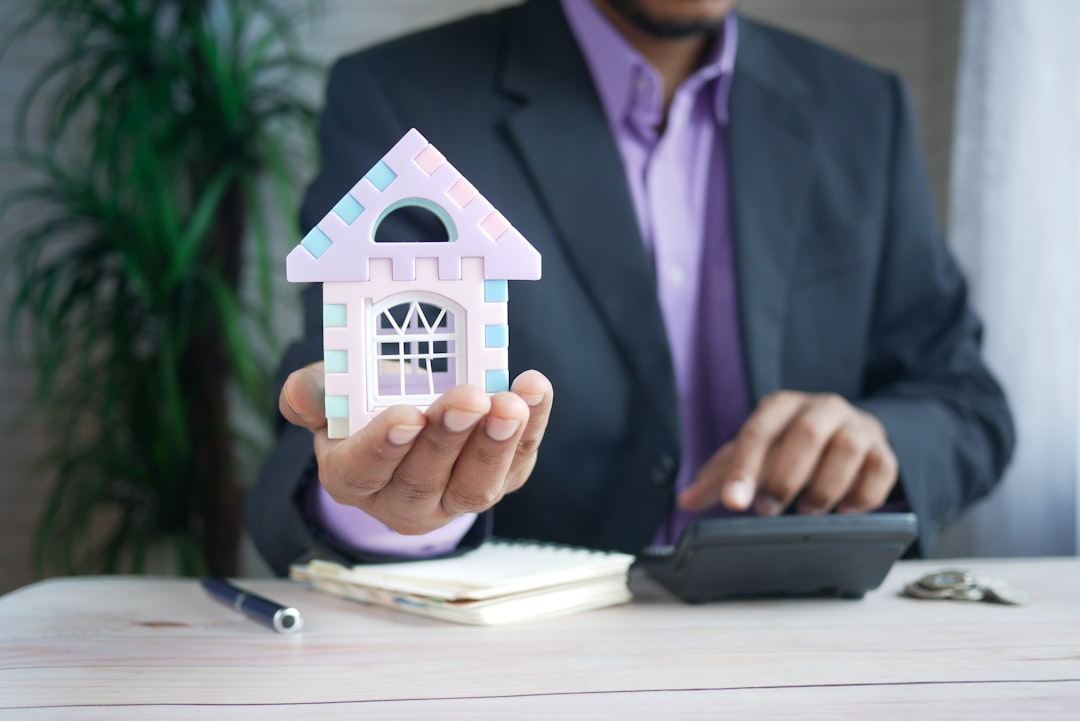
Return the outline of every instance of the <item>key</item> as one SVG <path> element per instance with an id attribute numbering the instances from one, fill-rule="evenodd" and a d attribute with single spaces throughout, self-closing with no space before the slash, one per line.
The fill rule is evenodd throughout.
<path id="1" fill-rule="evenodd" d="M 978 577 L 977 582 L 984 593 L 984 600 L 1010 605 L 1026 605 L 1031 602 L 1031 595 L 1024 590 L 1002 579 L 989 577 Z"/>
<path id="2" fill-rule="evenodd" d="M 977 576 L 969 572 L 960 570 L 945 570 L 928 574 L 906 585 L 903 590 L 904 594 L 910 597 L 925 599 L 955 600 L 996 602 L 1008 605 L 1024 605 L 1030 601 L 1030 596 L 1023 590 L 1001 579 L 985 576 Z"/>
<path id="3" fill-rule="evenodd" d="M 945 570 L 928 574 L 909 584 L 904 590 L 907 595 L 918 598 L 936 599 L 982 600 L 982 594 L 973 575 L 965 571 L 959 570 Z"/>
<path id="4" fill-rule="evenodd" d="M 955 600 L 978 601 L 984 599 L 984 592 L 980 587 L 973 584 L 951 587 L 934 587 L 915 581 L 906 585 L 903 590 L 904 594 L 914 598 L 938 600 Z"/>
<path id="5" fill-rule="evenodd" d="M 975 578 L 971 573 L 960 570 L 945 570 L 928 574 L 922 577 L 916 582 L 921 588 L 931 591 L 952 592 L 961 591 L 975 585 Z"/>

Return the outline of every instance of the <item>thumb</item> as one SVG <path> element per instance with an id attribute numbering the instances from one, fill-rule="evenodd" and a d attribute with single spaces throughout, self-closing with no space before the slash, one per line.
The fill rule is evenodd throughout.
<path id="1" fill-rule="evenodd" d="M 325 382 L 322 362 L 318 362 L 295 371 L 288 376 L 279 396 L 279 409 L 285 419 L 293 424 L 314 431 L 326 426 L 324 398 L 325 394 Z"/>

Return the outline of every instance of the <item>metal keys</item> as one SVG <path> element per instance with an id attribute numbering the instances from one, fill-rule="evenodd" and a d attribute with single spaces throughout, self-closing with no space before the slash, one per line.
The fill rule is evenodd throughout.
<path id="1" fill-rule="evenodd" d="M 903 591 L 905 595 L 915 598 L 995 602 L 1010 605 L 1024 605 L 1030 602 L 1029 594 L 1017 587 L 1001 579 L 978 575 L 962 570 L 945 570 L 928 574 L 906 585 Z"/>

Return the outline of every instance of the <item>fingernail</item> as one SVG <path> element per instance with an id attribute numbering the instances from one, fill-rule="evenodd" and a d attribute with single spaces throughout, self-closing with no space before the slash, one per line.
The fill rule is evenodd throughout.
<path id="1" fill-rule="evenodd" d="M 542 394 L 520 394 L 520 397 L 531 407 L 536 406 L 542 402 L 544 395 Z"/>
<path id="2" fill-rule="evenodd" d="M 500 418 L 489 416 L 485 424 L 485 432 L 491 439 L 500 442 L 507 440 L 516 433 L 521 424 L 520 420 Z"/>
<path id="3" fill-rule="evenodd" d="M 423 426 L 417 425 L 397 425 L 391 427 L 387 434 L 387 438 L 391 443 L 399 446 L 407 444 L 417 437 Z"/>
<path id="4" fill-rule="evenodd" d="M 755 503 L 755 510 L 758 515 L 765 516 L 775 516 L 780 514 L 783 510 L 783 504 L 778 500 L 771 496 L 760 496 Z"/>
<path id="5" fill-rule="evenodd" d="M 749 508 L 753 501 L 755 489 L 755 484 L 751 478 L 745 477 L 729 483 L 726 489 L 726 494 L 729 505 L 741 510 Z"/>
<path id="6" fill-rule="evenodd" d="M 824 508 L 808 501 L 803 501 L 801 500 L 798 505 L 798 513 L 805 515 L 820 515 L 824 514 L 825 510 Z"/>
<path id="7" fill-rule="evenodd" d="M 483 414 L 477 413 L 473 413 L 451 408 L 444 413 L 443 418 L 443 423 L 446 428 L 453 432 L 462 432 L 469 429 L 477 423 Z"/>

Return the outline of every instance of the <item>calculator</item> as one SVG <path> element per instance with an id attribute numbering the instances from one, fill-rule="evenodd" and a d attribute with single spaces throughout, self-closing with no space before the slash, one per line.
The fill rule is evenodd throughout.
<path id="1" fill-rule="evenodd" d="M 649 549 L 639 555 L 637 565 L 668 590 L 685 602 L 700 603 L 729 599 L 776 597 L 831 597 L 857 599 L 881 584 L 894 562 L 910 547 L 917 535 L 918 524 L 914 513 L 876 513 L 872 514 L 793 515 L 770 517 L 733 517 L 691 521 L 675 546 Z"/>

